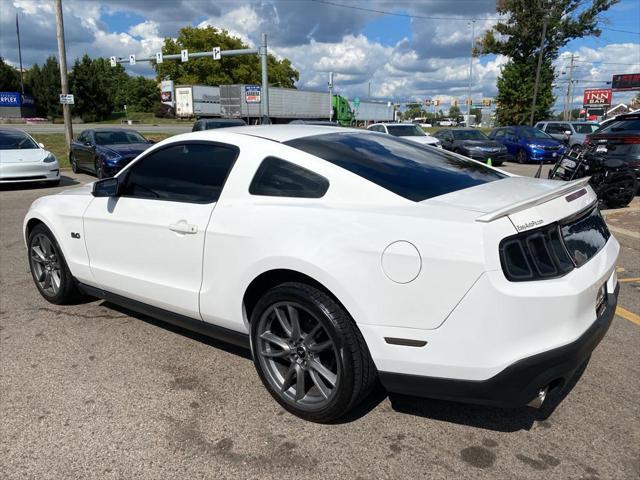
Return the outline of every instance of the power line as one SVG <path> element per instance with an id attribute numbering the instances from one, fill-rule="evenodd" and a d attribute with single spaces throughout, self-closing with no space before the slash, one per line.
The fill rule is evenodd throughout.
<path id="1" fill-rule="evenodd" d="M 437 20 L 467 21 L 476 20 L 481 20 L 500 21 L 505 20 L 505 18 L 495 17 L 483 17 L 479 18 L 465 17 L 447 17 L 407 14 L 405 13 L 393 12 L 358 6 L 341 4 L 326 0 L 310 0 L 313 2 L 326 5 L 333 6 L 372 13 L 416 19 Z M 599 29 L 631 34 L 640 35 L 640 31 L 631 31 L 599 26 Z"/>
<path id="2" fill-rule="evenodd" d="M 640 66 L 640 62 L 632 63 L 628 63 L 608 62 L 604 62 L 597 60 L 592 61 L 584 60 L 574 60 L 575 62 L 584 63 L 589 63 L 593 64 L 596 63 L 606 65 L 617 65 L 636 66 L 636 65 Z"/>

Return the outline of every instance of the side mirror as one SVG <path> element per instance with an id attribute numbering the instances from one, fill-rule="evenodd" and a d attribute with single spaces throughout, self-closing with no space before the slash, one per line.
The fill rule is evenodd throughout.
<path id="1" fill-rule="evenodd" d="M 148 139 L 148 143 L 150 144 L 154 144 L 157 142 L 154 140 Z"/>
<path id="2" fill-rule="evenodd" d="M 43 143 L 38 143 L 38 145 L 41 149 L 45 149 L 45 147 Z"/>
<path id="3" fill-rule="evenodd" d="M 93 184 L 92 193 L 93 197 L 113 197 L 118 196 L 119 192 L 119 183 L 117 177 L 112 177 L 110 178 L 102 179 L 97 181 Z"/>
<path id="4" fill-rule="evenodd" d="M 89 141 L 85 141 L 84 144 L 84 146 L 91 147 L 93 146 L 91 142 Z"/>

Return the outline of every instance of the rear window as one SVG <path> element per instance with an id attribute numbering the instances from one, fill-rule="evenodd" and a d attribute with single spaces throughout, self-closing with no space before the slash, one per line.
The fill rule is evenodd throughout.
<path id="1" fill-rule="evenodd" d="M 285 144 L 328 161 L 405 198 L 417 202 L 503 178 L 507 176 L 475 161 L 464 159 L 444 151 L 425 146 L 401 138 L 362 132 L 364 133 L 333 133 L 299 138 L 285 142 Z"/>
<path id="2" fill-rule="evenodd" d="M 589 134 L 594 132 L 599 128 L 599 124 L 579 123 L 575 123 L 573 124 L 572 124 L 575 131 L 579 134 Z"/>
<path id="3" fill-rule="evenodd" d="M 629 118 L 627 119 L 615 120 L 599 129 L 597 132 L 598 134 L 605 133 L 627 133 L 640 134 L 640 118 Z"/>

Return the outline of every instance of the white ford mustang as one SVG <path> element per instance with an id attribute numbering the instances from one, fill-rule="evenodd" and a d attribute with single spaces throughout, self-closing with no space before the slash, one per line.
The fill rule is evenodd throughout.
<path id="1" fill-rule="evenodd" d="M 513 176 L 463 157 L 381 133 L 317 126 L 290 125 L 233 128 L 176 135 L 148 149 L 115 177 L 35 200 L 24 221 L 24 231 L 34 283 L 48 302 L 65 304 L 79 291 L 251 349 L 257 371 L 266 388 L 281 405 L 298 416 L 320 422 L 338 418 L 364 398 L 378 379 L 391 392 L 502 406 L 540 405 L 548 391 L 566 383 L 604 336 L 614 314 L 618 290 L 615 268 L 619 245 L 609 233 L 597 207 L 595 194 L 584 181 L 566 183 Z"/>

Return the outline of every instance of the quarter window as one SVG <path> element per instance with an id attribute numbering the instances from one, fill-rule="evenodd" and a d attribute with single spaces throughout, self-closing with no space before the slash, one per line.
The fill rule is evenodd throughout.
<path id="1" fill-rule="evenodd" d="M 127 171 L 123 196 L 181 202 L 202 203 L 209 203 L 217 201 L 228 174 L 238 154 L 238 148 L 208 143 L 186 143 L 171 146 L 155 151 L 138 161 Z"/>
<path id="2" fill-rule="evenodd" d="M 327 179 L 309 170 L 275 157 L 268 157 L 263 160 L 250 185 L 249 192 L 254 195 L 306 198 L 322 198 L 328 189 L 329 183 Z"/>

